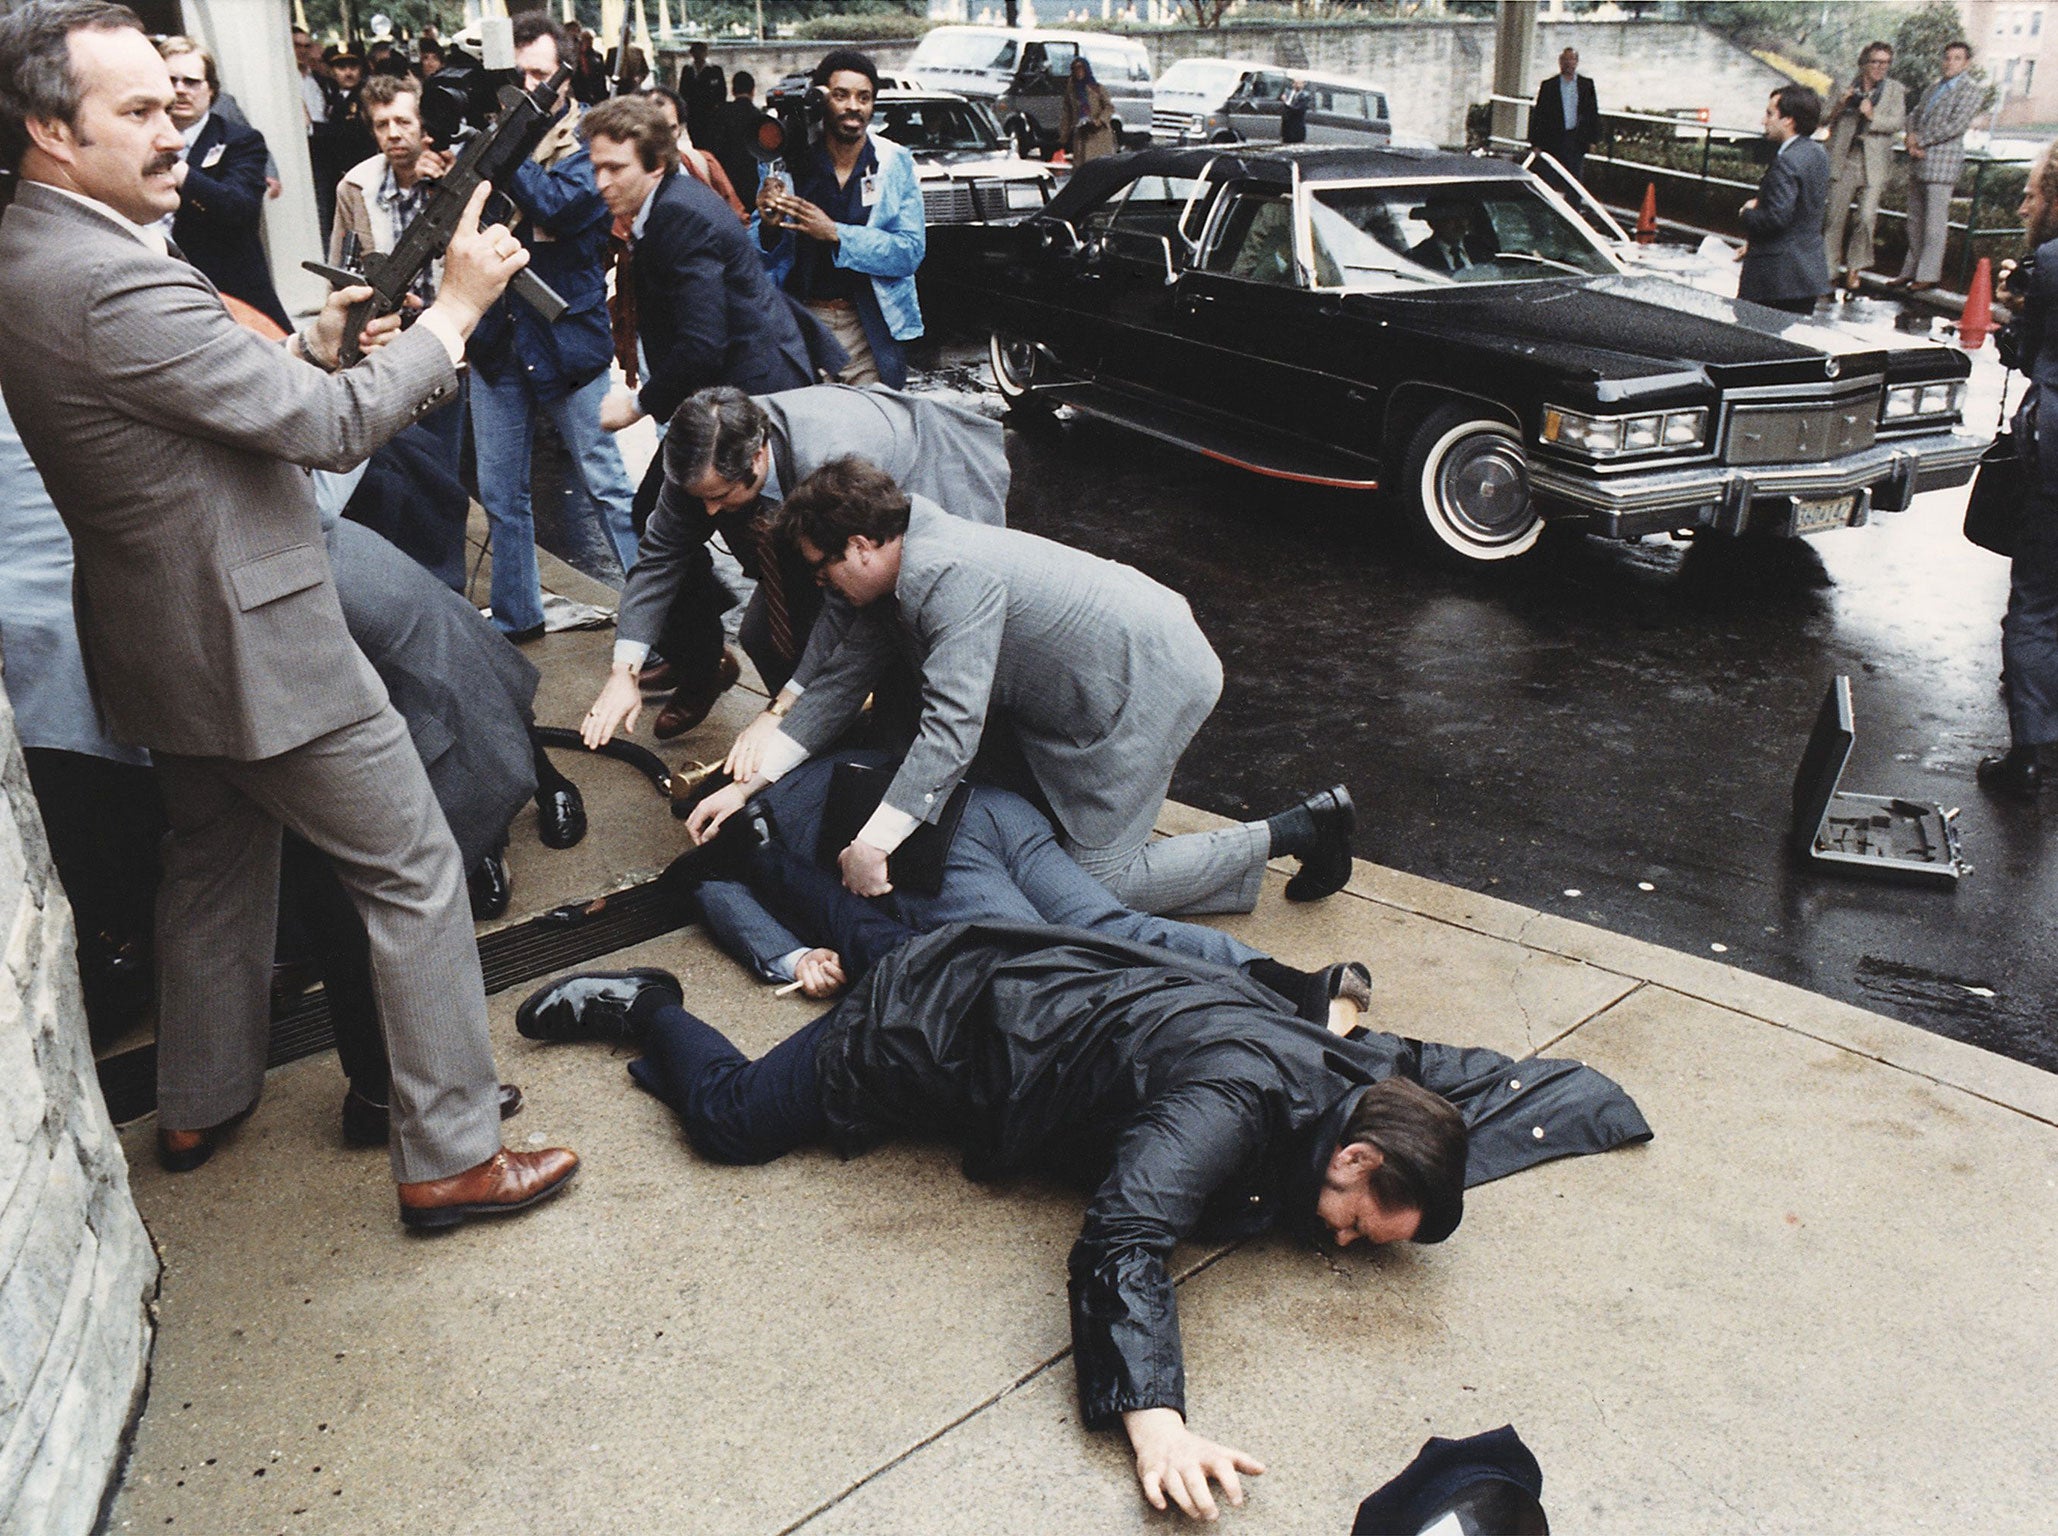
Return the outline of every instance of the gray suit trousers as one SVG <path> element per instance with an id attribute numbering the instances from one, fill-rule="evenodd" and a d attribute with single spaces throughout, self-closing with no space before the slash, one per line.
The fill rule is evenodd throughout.
<path id="1" fill-rule="evenodd" d="M 1834 281 L 1841 270 L 1861 271 L 1870 267 L 1874 259 L 1874 235 L 1882 187 L 1867 178 L 1862 147 L 1855 147 L 1836 165 L 1828 196 L 1828 221 L 1825 233 L 1825 253 Z M 1850 208 L 1854 198 L 1858 200 L 1855 221 Z"/>
<path id="2" fill-rule="evenodd" d="M 1251 912 L 1256 906 L 1270 849 L 1270 832 L 1262 821 L 1152 840 L 1153 825 L 1170 787 L 1169 776 L 1139 801 L 1150 806 L 1149 814 L 1138 818 L 1118 841 L 1100 849 L 1081 846 L 1060 830 L 1060 843 L 1066 853 L 1125 906 L 1139 912 L 1166 916 Z"/>
<path id="3" fill-rule="evenodd" d="M 273 757 L 253 761 L 156 755 L 169 822 L 157 912 L 159 1115 L 165 1128 L 193 1129 L 214 1125 L 254 1105 L 263 1085 L 269 1034 L 269 983 L 276 930 L 281 824 L 329 856 L 367 927 L 376 1002 L 392 1068 L 391 1161 L 396 1180 L 410 1182 L 445 1178 L 488 1159 L 501 1148 L 497 1079 L 489 1042 L 485 1001 L 461 858 L 400 715 L 389 705 L 375 715 Z"/>
<path id="4" fill-rule="evenodd" d="M 1907 254 L 1898 276 L 1922 282 L 1933 283 L 1940 281 L 1948 236 L 1948 216 L 1954 188 L 1952 183 L 1911 180 L 1907 183 Z"/>

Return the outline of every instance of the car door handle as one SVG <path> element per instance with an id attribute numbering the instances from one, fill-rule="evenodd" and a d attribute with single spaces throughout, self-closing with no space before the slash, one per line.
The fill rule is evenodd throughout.
<path id="1" fill-rule="evenodd" d="M 1203 293 L 1191 293 L 1185 296 L 1185 305 L 1190 310 L 1196 310 L 1204 306 L 1215 304 L 1215 295 Z"/>

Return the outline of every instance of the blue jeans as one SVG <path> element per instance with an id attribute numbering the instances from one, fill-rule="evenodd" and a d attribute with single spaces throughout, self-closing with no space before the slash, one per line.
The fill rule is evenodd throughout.
<path id="1" fill-rule="evenodd" d="M 479 375 L 471 378 L 470 401 L 477 460 L 479 498 L 489 517 L 492 552 L 491 604 L 494 624 L 505 634 L 534 628 L 543 622 L 530 493 L 531 452 L 535 413 L 539 404 L 555 426 L 591 505 L 599 512 L 604 530 L 625 572 L 633 566 L 638 548 L 630 517 L 634 493 L 614 437 L 600 428 L 598 410 L 610 387 L 610 375 L 604 372 L 588 384 L 555 401 L 537 401 L 516 364 L 498 381 Z"/>
<path id="2" fill-rule="evenodd" d="M 680 1007 L 666 1004 L 639 1021 L 645 1054 L 628 1068 L 635 1082 L 673 1109 L 697 1151 L 714 1162 L 743 1165 L 767 1163 L 802 1145 L 827 1140 L 829 1130 L 815 1064 L 820 1034 L 835 1013 L 824 1014 L 756 1061 L 747 1060 L 720 1032 Z"/>

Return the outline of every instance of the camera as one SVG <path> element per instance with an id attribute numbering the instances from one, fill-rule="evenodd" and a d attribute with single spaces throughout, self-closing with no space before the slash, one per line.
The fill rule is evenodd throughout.
<path id="1" fill-rule="evenodd" d="M 444 152 L 492 122 L 499 109 L 497 95 L 500 88 L 514 78 L 512 70 L 487 70 L 478 58 L 453 47 L 446 52 L 444 68 L 422 82 L 420 109 L 424 133 L 433 148 Z"/>
<path id="2" fill-rule="evenodd" d="M 766 114 L 760 121 L 753 153 L 761 162 L 782 161 L 804 148 L 821 142 L 827 115 L 827 92 L 820 86 L 804 83 L 792 88 L 784 81 L 766 96 Z"/>

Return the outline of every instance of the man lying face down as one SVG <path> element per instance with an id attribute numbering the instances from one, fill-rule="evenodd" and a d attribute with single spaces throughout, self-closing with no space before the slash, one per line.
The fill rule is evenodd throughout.
<path id="1" fill-rule="evenodd" d="M 1074 928 L 956 924 L 910 940 L 881 957 L 838 1006 L 754 1062 L 685 1008 L 676 978 L 654 969 L 563 978 L 527 999 L 517 1026 L 530 1039 L 633 1042 L 645 1053 L 629 1067 L 636 1082 L 671 1106 L 699 1153 L 720 1163 L 761 1164 L 807 1143 L 827 1143 L 850 1156 L 897 1134 L 955 1141 L 967 1175 L 983 1182 L 1038 1172 L 1096 1186 L 1067 1266 L 1081 1413 L 1090 1428 L 1125 1426 L 1145 1498 L 1204 1518 L 1217 1512 L 1210 1481 L 1240 1504 L 1240 1476 L 1263 1471 L 1252 1457 L 1188 1429 L 1176 1303 L 1166 1259 L 1182 1238 L 1237 1239 L 1285 1222 L 1326 1243 L 1442 1242 L 1460 1223 L 1464 1187 L 1546 1159 L 1649 1137 L 1635 1106 L 1613 1084 L 1575 1063 L 1524 1062 L 1518 1082 L 1503 1078 L 1506 1057 L 1378 1035 L 1343 1039 L 1291 1014 L 1278 996 L 1236 970 Z"/>

